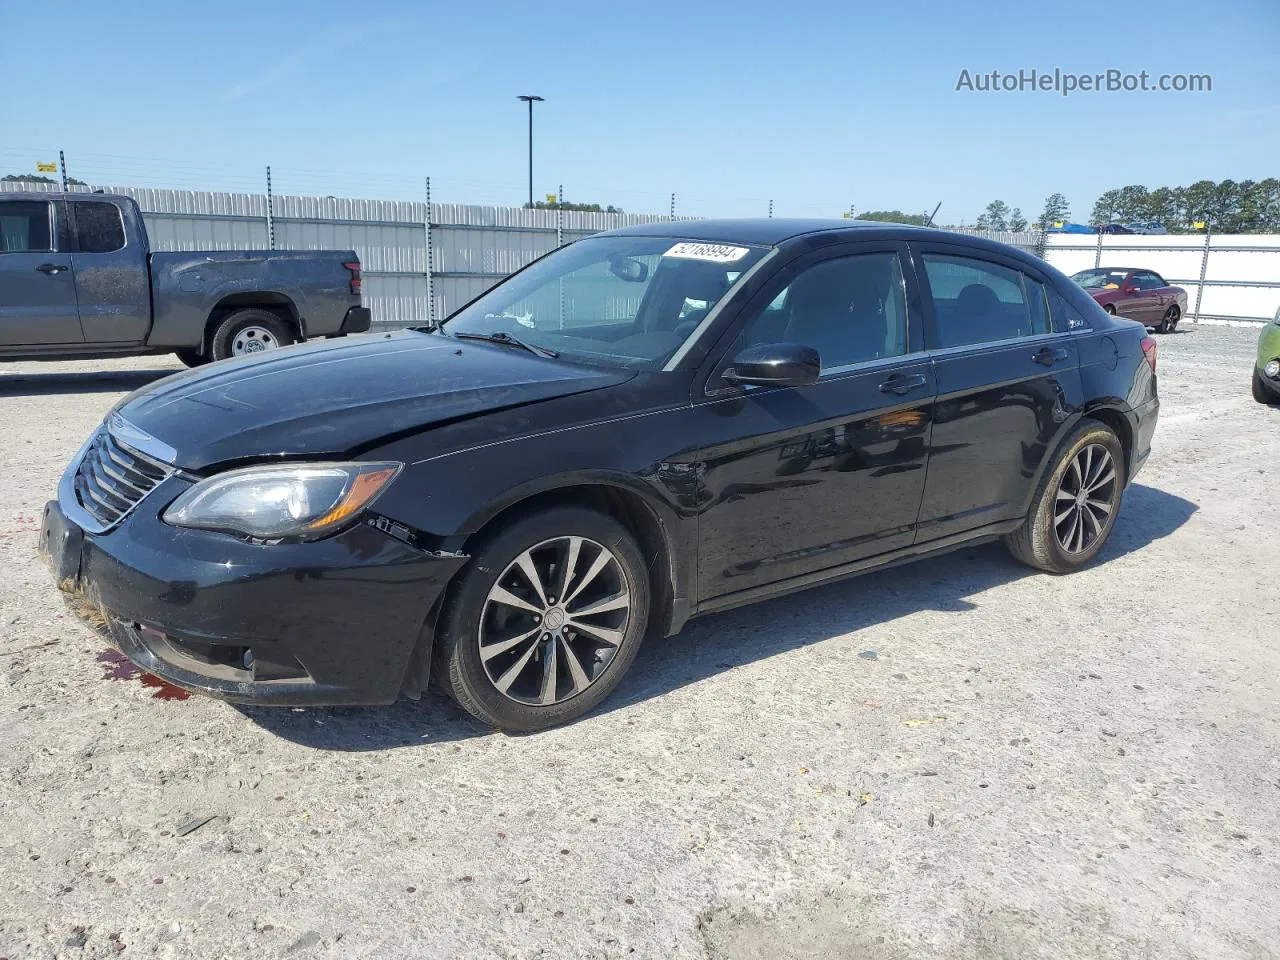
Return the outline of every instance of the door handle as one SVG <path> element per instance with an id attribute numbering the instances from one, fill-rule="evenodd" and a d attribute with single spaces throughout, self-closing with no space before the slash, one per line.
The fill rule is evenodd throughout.
<path id="1" fill-rule="evenodd" d="M 1050 366 L 1068 359 L 1069 355 L 1067 351 L 1063 349 L 1054 349 L 1046 347 L 1040 350 L 1032 356 L 1033 361 L 1045 366 Z"/>
<path id="2" fill-rule="evenodd" d="M 34 269 L 46 274 L 53 275 L 70 269 L 68 266 L 49 263 L 43 263 Z"/>
<path id="3" fill-rule="evenodd" d="M 879 384 L 879 390 L 884 393 L 889 393 L 901 396 L 927 385 L 928 381 L 926 377 L 918 374 L 910 375 L 895 374 Z"/>

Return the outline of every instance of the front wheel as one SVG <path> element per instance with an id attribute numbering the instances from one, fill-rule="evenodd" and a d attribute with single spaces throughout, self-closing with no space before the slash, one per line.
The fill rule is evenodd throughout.
<path id="1" fill-rule="evenodd" d="M 1116 316 L 1117 314 L 1116 308 L 1111 304 L 1108 304 L 1104 306 L 1105 313 L 1106 312 L 1112 316 Z"/>
<path id="2" fill-rule="evenodd" d="M 449 693 L 464 710 L 483 722 L 508 731 L 534 731 L 564 723 L 592 710 L 617 686 L 636 655 L 648 623 L 650 598 L 645 562 L 631 534 L 616 520 L 591 510 L 561 506 L 526 517 L 482 542 L 444 604 L 438 641 L 440 674 Z"/>
<path id="3" fill-rule="evenodd" d="M 1051 573 L 1069 573 L 1085 565 L 1097 555 L 1111 533 L 1118 513 L 1125 484 L 1125 466 L 1123 449 L 1115 433 L 1103 423 L 1086 419 L 1068 436 L 1052 469 L 1039 485 L 1026 521 L 1021 528 L 1004 539 L 1015 557 L 1031 566 Z"/>
<path id="4" fill-rule="evenodd" d="M 1158 328 L 1159 333 L 1168 334 L 1174 332 L 1180 319 L 1180 308 L 1176 305 L 1172 305 L 1165 313 Z"/>

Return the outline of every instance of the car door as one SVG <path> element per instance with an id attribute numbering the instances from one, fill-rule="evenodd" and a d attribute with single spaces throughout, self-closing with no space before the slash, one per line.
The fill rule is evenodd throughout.
<path id="1" fill-rule="evenodd" d="M 1145 271 L 1131 271 L 1122 285 L 1123 296 L 1117 307 L 1117 313 L 1121 316 L 1149 324 L 1154 322 L 1153 314 L 1157 313 L 1157 298 L 1153 293 L 1150 283 L 1142 279 L 1145 275 Z"/>
<path id="2" fill-rule="evenodd" d="M 82 342 L 71 253 L 59 247 L 59 218 L 63 213 L 63 202 L 40 199 L 0 199 L 0 347 L 50 345 Z"/>
<path id="3" fill-rule="evenodd" d="M 1159 322 L 1165 309 L 1166 295 L 1165 283 L 1158 275 L 1150 271 L 1134 271 L 1133 281 L 1137 291 L 1135 295 L 1140 300 L 1139 313 L 1134 315 L 1135 319 L 1139 319 L 1148 324 L 1155 324 Z"/>
<path id="4" fill-rule="evenodd" d="M 86 342 L 109 344 L 141 343 L 146 339 L 150 324 L 150 283 L 146 249 L 128 241 L 124 215 L 136 216 L 136 208 L 127 211 L 112 201 L 74 198 L 68 204 L 75 228 L 76 248 L 72 256 L 81 325 Z M 139 222 L 133 236 L 145 236 Z"/>
<path id="5" fill-rule="evenodd" d="M 1081 401 L 1078 347 L 1067 332 L 1056 330 L 1046 301 L 1045 278 L 1020 261 L 958 244 L 911 243 L 924 292 L 925 338 L 938 381 L 928 472 L 919 521 L 918 543 L 1024 516 L 1041 462 L 1056 443 L 1065 422 Z"/>
<path id="6" fill-rule="evenodd" d="M 905 245 L 891 242 L 842 245 L 803 258 L 782 269 L 744 311 L 745 321 L 722 340 L 692 413 L 701 442 L 699 456 L 699 592 L 702 602 L 834 567 L 911 544 L 924 483 L 934 382 L 929 361 L 922 355 L 915 281 L 904 268 Z M 747 345 L 781 341 L 801 342 L 818 350 L 823 366 L 819 381 L 805 387 L 731 387 L 719 375 Z"/>

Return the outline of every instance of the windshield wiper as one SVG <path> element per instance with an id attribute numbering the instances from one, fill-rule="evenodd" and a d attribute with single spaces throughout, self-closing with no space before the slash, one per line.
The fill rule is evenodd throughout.
<path id="1" fill-rule="evenodd" d="M 488 334 L 468 332 L 451 333 L 455 338 L 480 340 L 519 347 L 538 356 L 553 359 L 559 357 L 559 352 L 527 342 L 503 331 L 496 331 Z"/>

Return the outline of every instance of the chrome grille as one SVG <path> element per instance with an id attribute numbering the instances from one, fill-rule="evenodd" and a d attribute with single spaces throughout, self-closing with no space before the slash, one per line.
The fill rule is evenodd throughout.
<path id="1" fill-rule="evenodd" d="M 74 484 L 76 497 L 82 507 L 106 528 L 119 522 L 156 486 L 173 472 L 171 467 L 148 457 L 116 440 L 107 429 L 102 428 L 86 451 L 76 470 Z"/>

